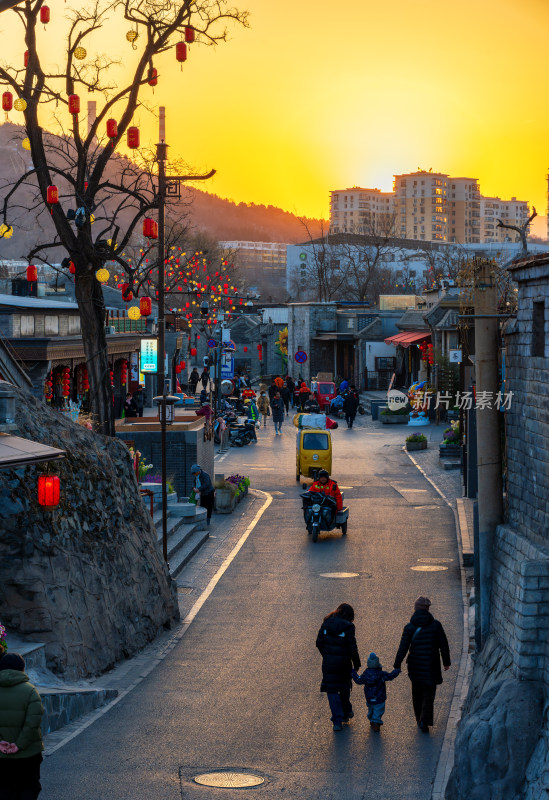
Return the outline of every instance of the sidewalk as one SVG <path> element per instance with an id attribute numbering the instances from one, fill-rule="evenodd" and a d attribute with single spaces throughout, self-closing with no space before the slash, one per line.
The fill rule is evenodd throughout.
<path id="1" fill-rule="evenodd" d="M 189 613 L 234 548 L 248 526 L 265 502 L 264 493 L 250 489 L 249 493 L 232 514 L 225 515 L 217 514 L 213 515 L 209 539 L 177 577 L 180 620 L 172 629 L 160 635 L 136 656 L 116 666 L 113 670 L 85 683 L 89 689 L 114 689 L 119 693 L 115 700 L 61 728 L 44 737 L 46 756 L 51 754 L 75 737 L 109 710 L 140 683 L 169 653 L 180 640 L 190 624 Z"/>
<path id="2" fill-rule="evenodd" d="M 472 668 L 472 647 L 469 615 L 470 601 L 468 586 L 471 582 L 473 559 L 473 500 L 462 496 L 461 473 L 457 470 L 448 470 L 443 468 L 439 455 L 438 446 L 442 439 L 446 423 L 415 429 L 427 435 L 428 445 L 426 450 L 407 454 L 417 467 L 432 484 L 454 512 L 456 524 L 462 584 L 463 614 L 463 634 L 462 649 L 459 659 L 453 662 L 459 668 L 444 740 L 440 756 L 432 792 L 431 800 L 444 800 L 445 790 L 454 761 L 454 747 L 457 730 L 468 691 Z"/>

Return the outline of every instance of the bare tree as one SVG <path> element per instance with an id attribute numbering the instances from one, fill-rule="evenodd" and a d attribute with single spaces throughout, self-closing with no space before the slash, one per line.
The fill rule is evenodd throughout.
<path id="1" fill-rule="evenodd" d="M 321 236 L 313 239 L 307 220 L 301 219 L 302 224 L 307 233 L 311 247 L 311 257 L 302 267 L 302 277 L 306 282 L 306 292 L 311 299 L 315 299 L 321 302 L 325 302 L 341 298 L 345 288 L 347 279 L 346 270 L 346 264 L 342 262 L 338 241 L 340 236 L 333 237 L 331 243 L 329 234 L 325 230 L 323 221 L 321 225 Z"/>
<path id="2" fill-rule="evenodd" d="M 521 226 L 510 225 L 505 223 L 500 219 L 498 219 L 498 227 L 513 230 L 518 233 L 522 246 L 522 256 L 526 256 L 528 254 L 527 241 L 528 230 L 531 223 L 538 214 L 534 206 L 533 211 L 528 220 Z"/>
<path id="3" fill-rule="evenodd" d="M 38 188 L 37 202 L 49 215 L 49 224 L 43 227 L 50 237 L 36 245 L 28 256 L 46 261 L 48 253 L 61 246 L 75 267 L 76 296 L 80 311 L 83 341 L 89 377 L 91 409 L 96 429 L 108 435 L 114 435 L 112 395 L 108 364 L 103 293 L 95 273 L 109 261 L 117 263 L 133 286 L 135 269 L 123 255 L 141 219 L 157 206 L 153 157 L 143 152 L 140 166 L 117 156 L 116 149 L 130 127 L 137 107 L 143 105 L 142 88 L 158 79 L 154 65 L 155 58 L 177 44 L 179 58 L 186 56 L 184 40 L 210 46 L 227 39 L 226 22 L 247 23 L 247 13 L 228 7 L 226 0 L 105 0 L 97 0 L 66 11 L 70 22 L 63 46 L 64 68 L 48 71 L 44 50 L 39 49 L 37 32 L 44 0 L 28 0 L 12 10 L 21 20 L 26 48 L 25 67 L 0 66 L 0 84 L 8 87 L 22 101 L 26 132 L 32 165 L 4 194 L 2 217 L 4 235 L 13 225 L 11 214 L 19 189 L 29 182 Z M 116 61 L 101 52 L 101 31 L 113 18 L 116 25 L 130 24 L 126 38 L 138 52 L 136 68 L 127 84 L 119 88 L 111 74 Z M 75 98 L 82 92 L 94 92 L 99 99 L 97 113 L 85 136 L 81 133 Z M 54 105 L 72 114 L 70 136 L 65 132 L 57 111 L 52 113 L 59 126 L 57 137 L 43 130 L 43 108 Z M 50 186 L 58 186 L 60 202 L 51 202 Z M 109 137 L 102 133 L 109 122 Z"/>

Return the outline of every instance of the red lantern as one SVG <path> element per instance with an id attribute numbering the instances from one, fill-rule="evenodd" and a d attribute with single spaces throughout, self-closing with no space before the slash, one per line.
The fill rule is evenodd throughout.
<path id="1" fill-rule="evenodd" d="M 180 365 L 182 370 L 185 369 L 186 365 L 186 363 L 184 360 L 180 362 Z"/>
<path id="2" fill-rule="evenodd" d="M 148 84 L 153 87 L 157 85 L 158 81 L 157 77 L 158 73 L 156 68 L 153 68 L 149 70 L 148 79 Z"/>
<path id="3" fill-rule="evenodd" d="M 135 149 L 139 147 L 140 139 L 139 133 L 139 129 L 134 126 L 130 126 L 127 131 L 127 144 L 130 149 Z"/>
<path id="4" fill-rule="evenodd" d="M 128 283 L 123 283 L 121 287 L 122 299 L 126 302 L 130 302 L 133 298 L 133 293 L 130 288 L 130 284 Z"/>
<path id="5" fill-rule="evenodd" d="M 59 201 L 58 193 L 58 189 L 56 185 L 51 185 L 47 187 L 47 203 L 50 205 L 57 204 Z"/>
<path id="6" fill-rule="evenodd" d="M 181 63 L 187 60 L 187 47 L 185 42 L 178 42 L 176 45 L 176 57 L 177 61 Z"/>
<path id="7" fill-rule="evenodd" d="M 69 266 L 69 270 L 70 274 L 75 274 L 76 270 L 74 263 L 71 261 Z"/>
<path id="8" fill-rule="evenodd" d="M 33 282 L 37 281 L 37 267 L 34 265 L 29 265 L 26 270 L 26 277 L 28 282 Z"/>
<path id="9" fill-rule="evenodd" d="M 192 357 L 195 357 L 197 354 L 197 349 L 193 347 L 193 348 L 190 349 L 190 353 Z"/>
<path id="10" fill-rule="evenodd" d="M 140 300 L 140 309 L 141 315 L 145 317 L 150 315 L 152 311 L 152 302 L 150 297 L 142 297 Z"/>
<path id="11" fill-rule="evenodd" d="M 75 94 L 71 94 L 68 99 L 69 112 L 74 115 L 78 115 L 80 112 L 80 100 L 79 96 Z"/>
<path id="12" fill-rule="evenodd" d="M 176 374 L 180 374 L 182 372 L 182 368 L 180 364 L 178 364 L 175 369 L 176 373 Z"/>
<path id="13" fill-rule="evenodd" d="M 186 28 L 185 26 L 185 42 L 190 44 L 194 42 L 195 40 L 195 32 L 193 28 L 187 26 Z"/>
<path id="14" fill-rule="evenodd" d="M 158 227 L 156 221 L 151 218 L 144 218 L 143 223 L 143 234 L 146 238 L 153 239 L 158 238 Z"/>
<path id="15" fill-rule="evenodd" d="M 24 67 L 26 68 L 28 65 L 29 56 L 29 52 L 27 49 L 24 54 Z"/>
<path id="16" fill-rule="evenodd" d="M 248 350 L 247 346 L 244 346 L 243 351 L 245 352 L 249 351 Z"/>
<path id="17" fill-rule="evenodd" d="M 13 96 L 11 92 L 7 91 L 2 94 L 2 109 L 7 112 L 13 109 Z"/>
<path id="18" fill-rule="evenodd" d="M 107 120 L 106 127 L 107 134 L 108 138 L 113 139 L 117 138 L 118 135 L 117 122 L 116 120 L 111 118 L 112 119 Z"/>
<path id="19" fill-rule="evenodd" d="M 50 11 L 49 7 L 45 5 L 41 7 L 40 12 L 40 22 L 44 24 L 45 24 L 49 23 L 50 19 Z"/>
<path id="20" fill-rule="evenodd" d="M 51 508 L 55 507 L 59 504 L 60 494 L 60 481 L 58 476 L 42 475 L 38 477 L 38 503 L 42 506 Z"/>

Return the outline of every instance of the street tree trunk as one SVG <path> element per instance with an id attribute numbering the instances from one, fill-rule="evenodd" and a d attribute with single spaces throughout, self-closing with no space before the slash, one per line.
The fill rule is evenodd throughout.
<path id="1" fill-rule="evenodd" d="M 113 394 L 108 357 L 105 324 L 105 309 L 102 289 L 93 272 L 88 270 L 85 274 L 76 276 L 76 297 L 80 311 L 81 331 L 89 378 L 91 411 L 95 431 L 108 436 L 115 436 L 114 419 Z"/>

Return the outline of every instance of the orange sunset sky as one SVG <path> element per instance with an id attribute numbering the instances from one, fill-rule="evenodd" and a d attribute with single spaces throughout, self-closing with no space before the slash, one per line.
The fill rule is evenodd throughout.
<path id="1" fill-rule="evenodd" d="M 250 28 L 229 25 L 229 41 L 214 48 L 195 43 L 181 72 L 172 49 L 156 63 L 161 77 L 155 91 L 147 86 L 144 95 L 149 104 L 167 106 L 167 135 L 172 155 L 182 157 L 194 169 L 217 169 L 216 177 L 201 188 L 236 201 L 272 204 L 302 215 L 327 217 L 329 190 L 356 185 L 391 190 L 393 174 L 421 168 L 479 178 L 482 194 L 527 200 L 545 214 L 545 177 L 549 163 L 548 112 L 545 96 L 549 3 L 545 0 L 462 0 L 452 3 L 429 0 L 394 0 L 390 3 L 344 0 L 337 4 L 323 0 L 242 0 L 240 7 L 250 11 Z M 112 19 L 94 49 L 124 60 L 116 72 L 119 81 L 136 56 L 124 36 L 129 24 Z M 53 63 L 63 48 L 63 16 L 72 3 L 50 0 L 52 20 L 39 35 Z M 3 62 L 21 63 L 24 46 L 13 12 L 5 12 L 0 21 Z M 143 142 L 156 142 L 156 123 L 152 114 L 140 108 L 137 117 Z M 12 112 L 10 119 L 22 123 L 22 115 Z"/>

